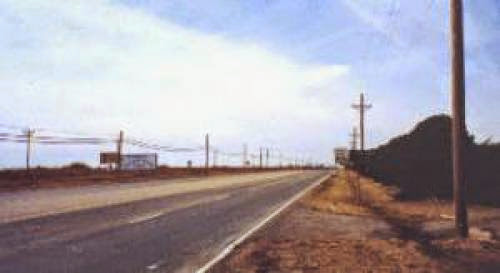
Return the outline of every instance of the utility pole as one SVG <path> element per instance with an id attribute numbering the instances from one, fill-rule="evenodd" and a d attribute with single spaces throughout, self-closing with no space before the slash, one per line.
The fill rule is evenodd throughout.
<path id="1" fill-rule="evenodd" d="M 30 170 L 30 166 L 31 152 L 32 139 L 34 134 L 34 130 L 28 128 L 26 132 L 26 137 L 27 139 L 26 144 L 27 142 L 26 153 L 26 169 L 29 174 Z"/>
<path id="2" fill-rule="evenodd" d="M 270 155 L 269 148 L 266 148 L 266 167 L 269 168 L 269 159 Z"/>
<path id="3" fill-rule="evenodd" d="M 370 109 L 373 106 L 370 104 L 365 104 L 364 99 L 364 95 L 362 92 L 360 95 L 360 100 L 359 104 L 352 104 L 352 108 L 356 110 L 359 110 L 360 114 L 360 126 L 359 124 L 360 130 L 360 148 L 361 152 L 363 152 L 365 148 L 365 131 L 364 124 L 365 114 L 366 110 Z"/>
<path id="4" fill-rule="evenodd" d="M 262 148 L 260 148 L 259 151 L 259 168 L 262 169 L 263 165 L 263 159 Z"/>
<path id="5" fill-rule="evenodd" d="M 205 137 L 205 174 L 208 175 L 209 169 L 209 134 L 206 134 Z"/>
<path id="6" fill-rule="evenodd" d="M 465 83 L 464 60 L 463 17 L 463 4 L 462 0 L 450 0 L 450 29 L 451 33 L 450 37 L 451 57 L 451 112 L 452 119 L 451 123 L 452 137 L 452 155 L 453 177 L 454 208 L 455 214 L 455 224 L 458 234 L 463 238 L 468 237 L 468 225 L 466 199 L 464 163 L 464 157 L 466 133 L 465 116 Z"/>
<path id="7" fill-rule="evenodd" d="M 355 127 L 353 127 L 352 132 L 350 135 L 352 139 L 351 140 L 351 150 L 357 150 L 357 141 L 358 135 L 357 128 Z"/>
<path id="8" fill-rule="evenodd" d="M 117 169 L 120 170 L 122 169 L 122 160 L 123 146 L 124 136 L 124 132 L 121 130 L 119 134 L 119 137 L 117 143 Z"/>

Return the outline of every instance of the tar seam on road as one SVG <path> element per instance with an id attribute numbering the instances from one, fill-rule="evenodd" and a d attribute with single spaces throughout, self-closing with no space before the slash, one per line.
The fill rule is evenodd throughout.
<path id="1" fill-rule="evenodd" d="M 263 227 L 296 201 L 301 198 L 306 194 L 319 185 L 325 181 L 333 175 L 333 173 L 330 173 L 317 180 L 316 182 L 294 196 L 279 208 L 264 219 L 226 247 L 221 253 L 212 259 L 208 262 L 202 267 L 194 272 L 199 273 L 207 273 L 214 266 L 228 255 L 239 245 Z"/>

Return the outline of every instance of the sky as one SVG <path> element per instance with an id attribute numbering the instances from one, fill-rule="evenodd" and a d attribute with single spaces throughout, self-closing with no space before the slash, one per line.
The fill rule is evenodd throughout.
<path id="1" fill-rule="evenodd" d="M 367 113 L 366 144 L 372 148 L 399 134 L 407 132 L 419 121 L 431 115 L 449 112 L 448 0 L 403 1 L 383 0 L 225 0 L 158 1 L 148 0 L 52 0 L 0 0 L 0 132 L 19 133 L 25 127 L 35 128 L 37 135 L 79 135 L 115 138 L 122 129 L 126 137 L 174 147 L 200 147 L 204 142 L 204 135 L 209 132 L 211 144 L 221 152 L 218 161 L 228 164 L 241 162 L 241 158 L 224 157 L 222 153 L 242 152 L 244 142 L 255 155 L 260 147 L 270 148 L 273 154 L 314 162 L 331 163 L 333 147 L 348 146 L 350 130 L 358 123 L 358 114 L 350 108 L 362 91 L 373 106 Z M 493 0 L 465 0 L 466 83 L 468 128 L 479 141 L 489 138 L 500 142 L 500 126 L 498 116 L 500 61 L 500 2 Z M 115 149 L 113 144 L 97 146 L 33 146 L 33 164 L 56 165 L 79 161 L 97 164 L 98 151 Z M 23 167 L 26 145 L 0 142 L 0 167 Z M 202 164 L 202 153 L 160 153 L 160 163 L 183 164 L 189 159 Z M 126 152 L 139 152 L 144 150 L 125 145 Z"/>

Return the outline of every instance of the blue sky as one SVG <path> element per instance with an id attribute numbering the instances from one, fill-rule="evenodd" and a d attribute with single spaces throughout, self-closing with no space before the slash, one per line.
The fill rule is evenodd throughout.
<path id="1" fill-rule="evenodd" d="M 0 131 L 19 131 L 19 127 L 45 128 L 46 134 L 69 131 L 102 136 L 114 136 L 121 128 L 130 136 L 168 145 L 195 146 L 203 142 L 203 135 L 209 131 L 217 148 L 229 152 L 240 151 L 243 143 L 247 143 L 254 153 L 259 146 L 268 146 L 285 154 L 325 162 L 331 159 L 331 147 L 347 145 L 349 129 L 357 123 L 357 114 L 349 108 L 362 90 L 374 106 L 367 115 L 367 145 L 373 147 L 412 128 L 416 122 L 430 115 L 448 111 L 448 1 L 288 0 L 231 1 L 201 0 L 196 1 L 106 0 L 72 1 L 0 0 L 0 35 L 5 38 L 0 44 L 0 101 L 0 124 L 9 125 Z M 497 108 L 500 65 L 500 2 L 492 0 L 470 1 L 465 2 L 467 100 L 468 126 L 479 140 L 489 137 L 499 141 L 500 131 Z M 57 164 L 78 160 L 95 161 L 97 151 L 113 147 L 50 148 L 38 147 L 35 153 L 35 164 Z M 17 166 L 23 163 L 23 146 L 2 143 L 0 149 L 5 154 L 0 161 L 1 166 Z M 161 162 L 180 164 L 192 156 L 164 154 Z"/>

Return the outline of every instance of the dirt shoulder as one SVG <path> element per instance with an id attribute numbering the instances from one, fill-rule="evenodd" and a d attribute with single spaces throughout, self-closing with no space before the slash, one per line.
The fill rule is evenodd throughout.
<path id="1" fill-rule="evenodd" d="M 360 177 L 353 173 L 341 172 L 338 176 L 331 179 L 284 213 L 272 224 L 259 232 L 215 267 L 212 272 L 350 272 L 500 272 L 500 244 L 496 237 L 500 227 L 500 209 L 483 207 L 474 207 L 470 208 L 471 224 L 471 240 L 456 240 L 453 229 L 452 208 L 449 203 L 432 200 L 417 202 L 402 202 L 393 199 L 397 189 L 387 188 L 368 178 Z"/>
<path id="2" fill-rule="evenodd" d="M 132 183 L 148 182 L 152 180 L 169 180 L 183 178 L 204 178 L 208 176 L 224 176 L 244 174 L 253 174 L 266 172 L 287 171 L 296 171 L 302 169 L 286 168 L 267 168 L 215 167 L 211 167 L 207 173 L 206 169 L 198 167 L 187 168 L 181 167 L 168 167 L 162 166 L 154 170 L 118 171 L 99 168 L 92 168 L 82 165 L 70 165 L 65 167 L 53 168 L 43 168 L 39 167 L 31 169 L 28 173 L 26 170 L 0 170 L 0 192 L 7 192 L 52 188 L 63 188 L 100 185 Z"/>
<path id="3" fill-rule="evenodd" d="M 286 177 L 302 174 L 302 171 L 280 171 L 278 172 L 271 172 L 235 175 L 213 176 L 196 179 L 180 179 L 170 180 L 166 182 L 162 180 L 152 180 L 142 183 L 95 185 L 80 187 L 67 187 L 51 189 L 42 189 L 0 193 L 0 223 L 5 223 L 55 214 L 114 205 L 149 199 L 196 192 L 217 190 L 270 183 L 280 183 L 281 180 L 286 181 Z"/>

